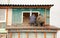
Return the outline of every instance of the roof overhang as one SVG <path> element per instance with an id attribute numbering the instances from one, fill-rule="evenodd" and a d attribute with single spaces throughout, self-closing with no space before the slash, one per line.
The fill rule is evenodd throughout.
<path id="1" fill-rule="evenodd" d="M 48 5 L 18 5 L 14 4 L 16 5 L 10 4 L 0 4 L 0 9 L 11 8 L 50 8 L 55 5 L 52 4 Z"/>

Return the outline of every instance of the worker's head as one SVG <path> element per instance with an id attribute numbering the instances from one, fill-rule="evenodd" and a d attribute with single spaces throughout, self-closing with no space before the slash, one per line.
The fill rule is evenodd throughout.
<path id="1" fill-rule="evenodd" d="M 34 16 L 35 16 L 35 14 L 31 14 Z"/>
<path id="2" fill-rule="evenodd" d="M 41 14 L 38 15 L 41 16 Z"/>

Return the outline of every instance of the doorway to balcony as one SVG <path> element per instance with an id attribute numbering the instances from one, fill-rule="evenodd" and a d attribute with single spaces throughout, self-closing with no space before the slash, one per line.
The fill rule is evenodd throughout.
<path id="1" fill-rule="evenodd" d="M 28 12 L 24 12 L 23 15 L 23 22 L 24 24 L 28 24 L 29 22 L 30 13 Z"/>
<path id="2" fill-rule="evenodd" d="M 33 14 L 37 17 L 39 13 L 38 11 L 31 11 L 33 12 L 27 11 L 23 11 L 22 14 L 22 18 L 23 16 L 22 21 L 23 25 L 28 25 L 29 26 L 30 25 L 29 22 L 30 24 L 29 20 L 31 15 Z"/>

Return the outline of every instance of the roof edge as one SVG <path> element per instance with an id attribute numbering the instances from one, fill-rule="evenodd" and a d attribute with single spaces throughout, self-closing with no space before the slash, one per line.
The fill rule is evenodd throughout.
<path id="1" fill-rule="evenodd" d="M 25 6 L 23 5 L 27 5 L 32 6 L 30 5 L 36 6 L 34 5 L 41 6 L 54 6 L 54 4 L 0 4 L 0 6 L 6 6 L 4 5 L 9 6 L 7 5 L 11 6 L 9 5 L 15 5 L 13 6 L 17 5 L 15 6 L 20 5 L 18 6 L 22 5 Z"/>

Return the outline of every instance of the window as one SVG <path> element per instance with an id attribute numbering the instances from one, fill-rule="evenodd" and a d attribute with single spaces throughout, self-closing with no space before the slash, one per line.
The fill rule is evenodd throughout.
<path id="1" fill-rule="evenodd" d="M 0 9 L 0 22 L 5 22 L 6 21 L 5 18 L 6 14 L 5 16 L 6 12 L 5 14 L 5 9 Z"/>
<path id="2" fill-rule="evenodd" d="M 5 28 L 6 24 L 6 13 L 5 9 L 0 9 L 0 28 Z"/>

